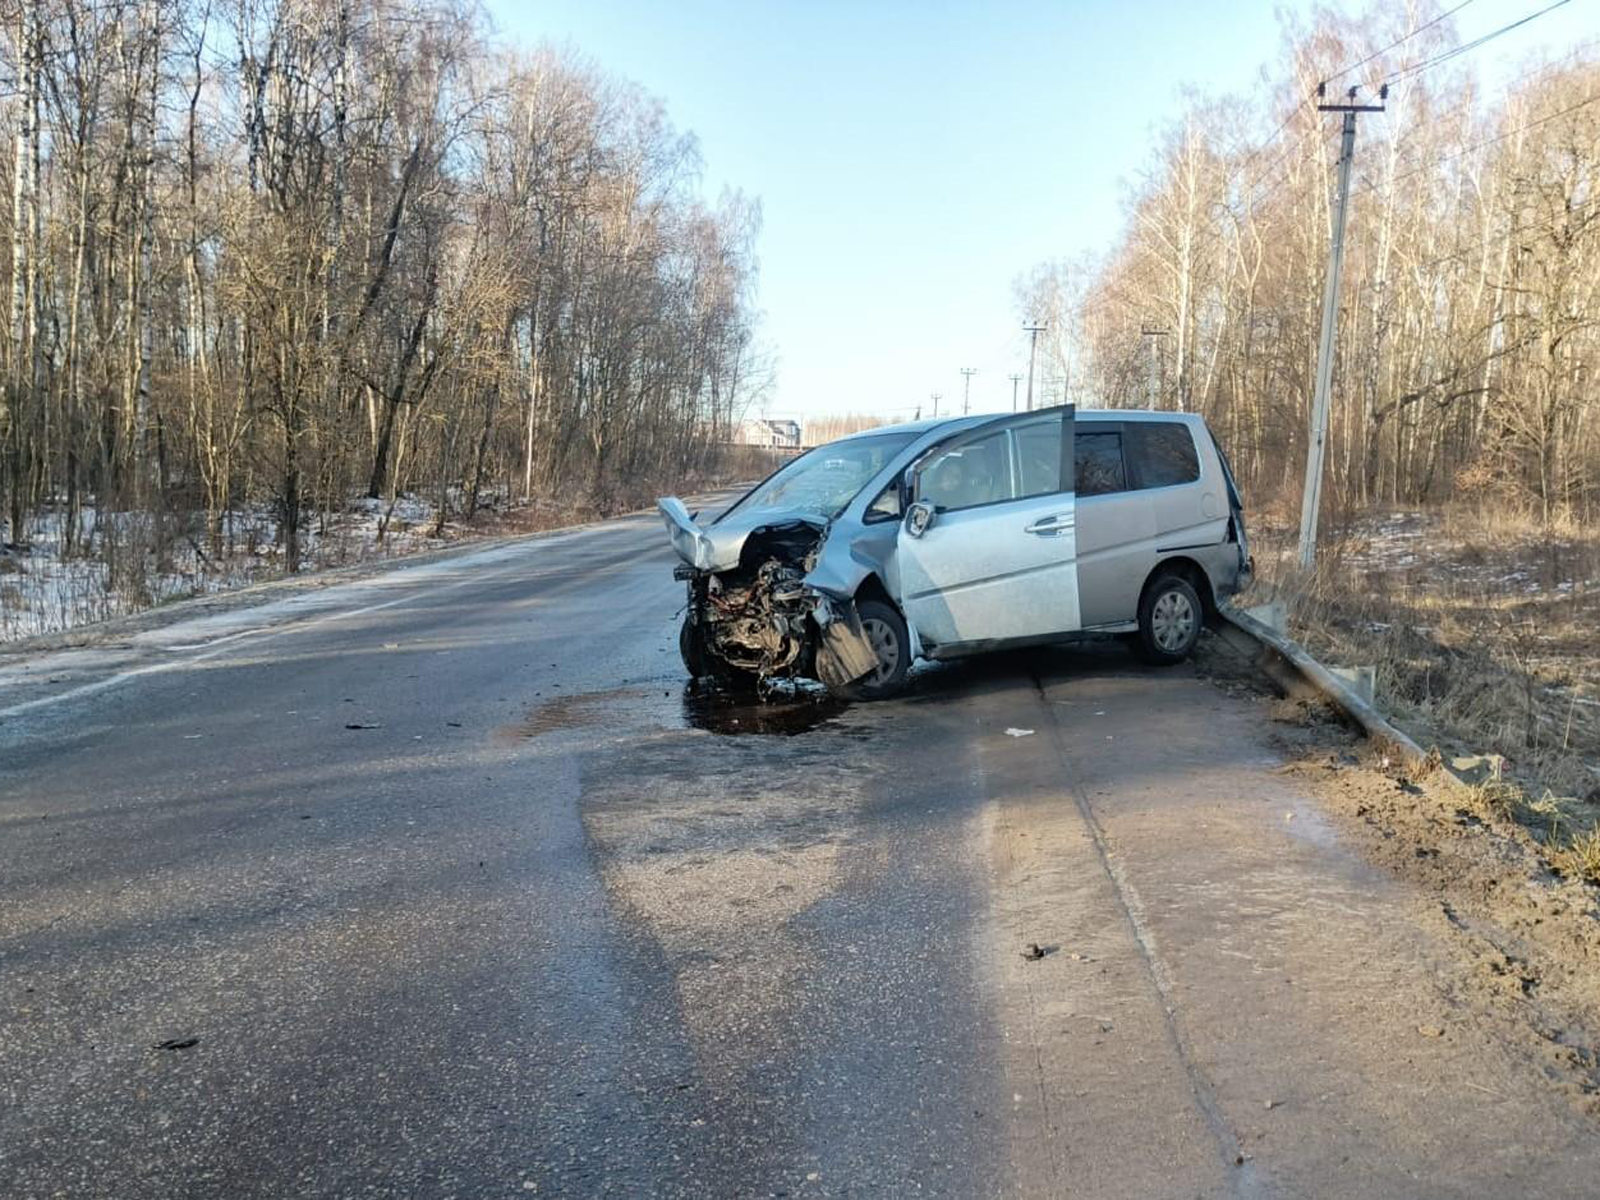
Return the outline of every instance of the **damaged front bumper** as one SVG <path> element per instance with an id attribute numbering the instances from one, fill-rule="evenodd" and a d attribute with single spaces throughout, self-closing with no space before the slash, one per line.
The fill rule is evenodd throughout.
<path id="1" fill-rule="evenodd" d="M 716 547 L 713 541 L 695 521 L 681 500 L 674 496 L 658 500 L 658 508 L 665 521 L 671 543 L 683 562 L 694 570 L 707 571 L 718 569 Z M 722 565 L 727 567 L 737 563 L 737 555 L 731 563 Z"/>
<path id="2" fill-rule="evenodd" d="M 846 687 L 876 670 L 879 664 L 876 653 L 865 633 L 854 603 L 836 600 L 816 592 L 818 602 L 813 613 L 820 632 L 815 658 L 815 665 L 819 681 L 832 690 Z"/>
<path id="3" fill-rule="evenodd" d="M 809 512 L 753 514 L 744 520 L 718 523 L 709 530 L 698 524 L 680 499 L 667 497 L 657 502 L 670 540 L 682 562 L 674 567 L 674 578 L 687 583 L 692 620 L 703 629 L 712 645 L 720 637 L 729 663 L 764 678 L 809 671 L 831 689 L 842 689 L 878 669 L 878 659 L 851 599 L 816 586 L 808 576 L 828 528 L 826 520 Z M 808 646 L 788 640 L 798 634 Z"/>

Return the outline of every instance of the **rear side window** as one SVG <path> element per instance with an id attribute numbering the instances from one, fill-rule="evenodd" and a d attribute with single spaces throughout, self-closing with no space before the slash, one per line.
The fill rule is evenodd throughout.
<path id="1" fill-rule="evenodd" d="M 1199 479 L 1199 461 L 1193 438 L 1187 425 L 1176 422 L 1129 422 L 1125 427 L 1128 440 L 1128 458 L 1133 477 L 1133 486 L 1137 488 L 1154 488 L 1194 482 Z"/>
<path id="2" fill-rule="evenodd" d="M 1081 429 L 1076 433 L 1074 443 L 1076 470 L 1076 495 L 1091 496 L 1123 491 L 1127 489 L 1122 452 L 1122 436 L 1120 432 L 1086 432 Z"/>

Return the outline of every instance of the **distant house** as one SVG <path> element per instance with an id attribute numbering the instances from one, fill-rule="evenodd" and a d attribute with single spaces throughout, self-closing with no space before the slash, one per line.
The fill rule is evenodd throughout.
<path id="1" fill-rule="evenodd" d="M 741 423 L 736 433 L 735 440 L 737 444 L 774 448 L 800 448 L 802 434 L 800 422 L 790 419 L 747 419 Z"/>

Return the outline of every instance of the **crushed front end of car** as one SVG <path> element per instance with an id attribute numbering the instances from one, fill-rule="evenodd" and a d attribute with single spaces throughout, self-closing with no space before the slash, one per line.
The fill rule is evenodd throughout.
<path id="1" fill-rule="evenodd" d="M 783 679 L 815 679 L 837 694 L 850 695 L 851 685 L 874 671 L 880 663 L 850 597 L 829 594 L 806 581 L 815 567 L 831 525 L 826 517 L 806 512 L 764 512 L 707 527 L 700 526 L 677 497 L 657 502 L 673 545 L 682 560 L 673 575 L 687 584 L 687 611 L 679 639 L 682 656 L 690 674 L 767 685 Z"/>

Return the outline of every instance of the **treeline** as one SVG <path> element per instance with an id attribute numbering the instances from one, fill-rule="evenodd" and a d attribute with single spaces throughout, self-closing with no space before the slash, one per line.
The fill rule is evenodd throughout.
<path id="1" fill-rule="evenodd" d="M 476 9 L 452 0 L 9 0 L 2 74 L 16 82 L 4 104 L 8 318 L 4 321 L 0 461 L 7 538 L 20 543 L 41 511 L 66 509 L 68 538 L 119 536 L 78 513 L 204 514 L 214 543 L 231 508 L 270 500 L 289 567 L 297 565 L 307 521 L 365 495 L 417 490 L 447 510 L 472 511 L 486 495 L 579 497 L 602 508 L 702 467 L 763 380 L 753 344 L 756 206 L 738 195 L 703 204 L 695 142 L 671 128 L 659 103 L 563 53 L 514 53 L 488 39 Z"/>
<path id="2" fill-rule="evenodd" d="M 1305 458 L 1339 150 L 1339 116 L 1316 111 L 1315 88 L 1326 80 L 1331 99 L 1357 84 L 1362 102 L 1378 103 L 1378 86 L 1388 80 L 1387 112 L 1359 117 L 1333 369 L 1329 496 L 1349 507 L 1475 495 L 1551 520 L 1593 520 L 1600 511 L 1600 62 L 1593 40 L 1530 65 L 1494 97 L 1481 93 L 1468 52 L 1434 63 L 1458 45 L 1447 19 L 1379 53 L 1440 13 L 1430 7 L 1377 7 L 1359 19 L 1319 13 L 1313 28 L 1288 31 L 1287 70 L 1257 98 L 1196 99 L 1152 149 L 1149 168 L 1132 195 L 1122 242 L 1100 259 L 1042 264 L 1018 283 L 1019 307 L 1052 327 L 1042 347 L 1048 373 L 1065 376 L 1073 399 L 1200 410 L 1231 449 L 1236 469 L 1257 493 L 1298 494 Z"/>

